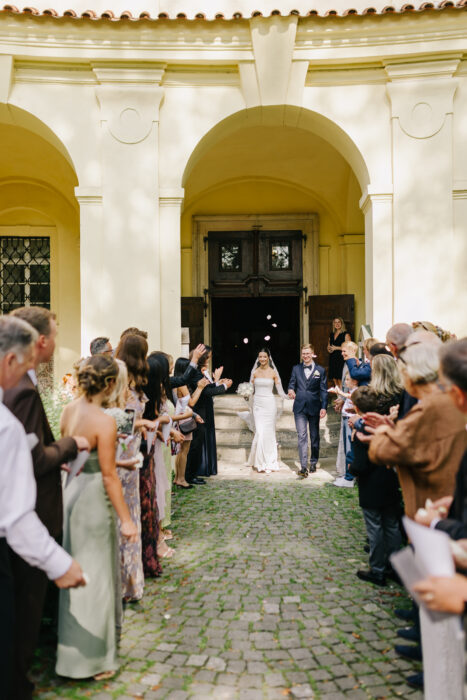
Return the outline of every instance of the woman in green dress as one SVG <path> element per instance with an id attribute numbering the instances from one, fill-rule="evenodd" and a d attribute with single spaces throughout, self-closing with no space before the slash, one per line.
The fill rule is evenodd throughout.
<path id="1" fill-rule="evenodd" d="M 96 355 L 83 362 L 76 373 L 80 397 L 65 407 L 61 420 L 61 435 L 85 435 L 91 446 L 92 451 L 81 473 L 72 479 L 64 492 L 64 528 L 63 547 L 74 557 L 78 558 L 88 578 L 88 585 L 82 589 L 83 595 L 76 595 L 78 590 L 60 592 L 58 643 L 56 671 L 59 675 L 74 678 L 86 678 L 92 676 L 99 680 L 112 675 L 118 669 L 117 652 L 117 636 L 118 612 L 120 604 L 117 573 L 117 533 L 115 515 L 121 520 L 121 535 L 130 542 L 137 541 L 138 531 L 125 502 L 115 465 L 116 424 L 114 418 L 104 413 L 102 406 L 113 391 L 118 371 L 118 364 L 106 355 Z"/>

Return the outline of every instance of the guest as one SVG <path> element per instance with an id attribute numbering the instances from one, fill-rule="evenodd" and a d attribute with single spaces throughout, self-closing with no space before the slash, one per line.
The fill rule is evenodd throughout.
<path id="1" fill-rule="evenodd" d="M 372 438 L 369 451 L 369 459 L 376 464 L 396 466 L 403 495 L 406 514 L 413 519 L 418 508 L 423 507 L 427 498 L 435 500 L 443 496 L 453 494 L 455 478 L 462 455 L 467 445 L 467 436 L 463 415 L 454 405 L 448 394 L 444 392 L 438 381 L 440 340 L 436 343 L 414 343 L 399 353 L 401 371 L 405 387 L 410 394 L 418 399 L 418 403 L 394 427 L 388 424 L 380 426 Z"/>
<path id="2" fill-rule="evenodd" d="M 404 385 L 398 366 L 392 355 L 383 353 L 373 356 L 371 364 L 372 374 L 371 380 L 369 386 L 374 390 L 377 400 L 378 406 L 377 413 L 388 416 L 392 407 L 399 407 L 403 397 Z"/>
<path id="3" fill-rule="evenodd" d="M 369 543 L 369 556 L 370 570 L 357 570 L 357 575 L 360 579 L 385 587 L 387 571 L 390 569 L 389 556 L 401 547 L 402 541 L 399 525 L 400 511 L 400 501 L 397 477 L 394 470 L 372 463 L 368 456 L 368 445 L 360 441 L 357 436 L 353 442 L 353 458 L 349 468 L 352 474 L 357 477 L 359 489 L 359 503 L 363 512 Z M 381 396 L 386 397 L 387 385 L 383 395 L 374 388 L 364 386 L 357 389 L 351 397 L 358 415 L 361 416 L 368 412 L 378 412 L 389 407 L 387 403 L 382 403 Z M 394 359 L 389 360 L 395 365 Z"/>
<path id="4" fill-rule="evenodd" d="M 454 496 L 446 495 L 433 503 L 431 507 L 424 506 L 424 512 L 417 513 L 415 517 L 417 522 L 444 531 L 454 540 L 467 539 L 467 449 L 463 455 L 457 475 Z M 448 384 L 447 390 L 455 404 L 463 414 L 467 416 L 467 338 L 447 344 L 441 351 L 442 380 Z"/>
<path id="5" fill-rule="evenodd" d="M 370 351 L 373 346 L 380 341 L 374 338 L 367 338 L 363 344 L 364 362 L 360 361 L 357 357 L 357 352 L 352 350 L 348 347 L 343 346 L 342 353 L 351 377 L 358 380 L 359 386 L 368 385 L 371 378 Z"/>
<path id="6" fill-rule="evenodd" d="M 113 350 L 109 338 L 105 337 L 97 337 L 91 341 L 90 346 L 90 355 L 103 354 L 113 355 Z"/>
<path id="7" fill-rule="evenodd" d="M 344 472 L 341 476 L 336 478 L 332 485 L 339 487 L 346 487 L 350 488 L 354 486 L 355 480 L 354 476 L 349 468 L 349 461 L 352 461 L 352 450 L 351 435 L 352 429 L 349 423 L 349 419 L 355 415 L 355 409 L 352 400 L 352 395 L 358 387 L 358 380 L 351 378 L 348 372 L 345 381 L 344 392 L 337 387 L 329 389 L 328 391 L 336 394 L 343 402 L 341 409 L 341 424 L 343 447 L 342 445 L 344 465 Z"/>
<path id="8" fill-rule="evenodd" d="M 31 306 L 16 309 L 11 315 L 29 323 L 38 333 L 34 365 L 21 379 L 17 385 L 5 393 L 4 403 L 22 424 L 27 434 L 34 434 L 39 439 L 32 453 L 34 475 L 37 485 L 36 512 L 50 534 L 57 540 L 61 538 L 63 518 L 61 475 L 61 465 L 75 458 L 79 449 L 89 449 L 89 442 L 81 436 L 67 437 L 55 442 L 38 389 L 37 372 L 41 364 L 47 364 L 53 356 L 57 331 L 55 314 L 44 308 Z M 11 561 L 16 593 L 16 617 L 14 689 L 17 698 L 30 697 L 34 686 L 27 678 L 27 672 L 32 662 L 37 641 L 47 588 L 47 577 L 43 571 L 31 566 L 12 552 Z"/>
<path id="9" fill-rule="evenodd" d="M 0 696 L 6 700 L 29 700 L 32 696 L 33 685 L 26 677 L 27 667 L 17 662 L 14 656 L 15 649 L 12 642 L 16 633 L 22 631 L 15 623 L 15 609 L 22 603 L 17 599 L 23 592 L 15 589 L 11 568 L 11 552 L 27 561 L 31 570 L 35 572 L 37 566 L 60 588 L 85 585 L 81 567 L 57 544 L 35 512 L 36 490 L 31 453 L 25 431 L 20 422 L 2 403 L 4 391 L 13 389 L 27 371 L 35 367 L 35 356 L 39 335 L 33 327 L 21 319 L 5 316 L 0 318 L 0 452 L 2 456 L 2 467 L 0 474 Z M 34 589 L 28 595 L 34 598 Z M 19 675 L 22 669 L 24 676 Z"/>
<path id="10" fill-rule="evenodd" d="M 340 388 L 342 385 L 342 373 L 344 365 L 344 361 L 341 353 L 343 343 L 351 341 L 350 335 L 347 331 L 344 321 L 341 317 L 335 317 L 332 323 L 332 327 L 327 348 L 329 355 L 329 366 L 328 379 L 332 381 Z"/>
<path id="11" fill-rule="evenodd" d="M 166 541 L 173 539 L 173 533 L 166 529 L 170 523 L 172 475 L 171 455 L 164 454 L 164 446 L 168 438 L 169 442 L 171 437 L 178 441 L 183 442 L 183 436 L 173 429 L 167 396 L 171 396 L 172 392 L 169 381 L 169 365 L 166 354 L 161 352 L 153 352 L 148 356 L 149 373 L 147 391 L 148 401 L 145 408 L 144 418 L 148 420 L 155 420 L 158 426 L 158 432 L 154 447 L 154 458 L 156 481 L 156 494 L 159 517 L 159 537 L 157 547 L 158 556 L 162 558 L 171 558 L 175 550 L 167 545 Z M 159 429 L 168 424 L 168 430 L 164 427 L 166 438 Z"/>
<path id="12" fill-rule="evenodd" d="M 137 470 L 120 470 L 119 475 L 121 480 L 124 497 L 132 519 L 138 529 L 138 538 L 134 541 L 130 542 L 120 535 L 120 551 L 122 582 L 122 597 L 125 602 L 133 602 L 142 599 L 144 588 L 144 577 L 142 555 L 141 522 L 140 478 Z M 143 427 L 142 419 L 147 398 L 143 390 L 147 384 L 148 370 L 147 358 L 148 347 L 146 339 L 140 335 L 125 334 L 121 339 L 117 348 L 115 356 L 126 364 L 129 382 L 127 398 L 125 408 L 135 411 L 135 428 Z"/>
<path id="13" fill-rule="evenodd" d="M 341 419 L 336 466 L 337 477 L 333 485 L 341 485 L 335 482 L 339 482 L 347 475 L 351 479 L 351 475 L 347 473 L 346 464 L 346 449 L 348 449 L 348 437 L 346 434 L 346 422 L 342 413 L 344 402 L 344 398 L 337 397 L 333 404 L 334 410 L 341 415 Z M 342 344 L 341 349 L 343 360 L 348 356 L 356 356 L 358 349 L 358 345 L 351 340 Z M 344 362 L 342 376 L 342 390 L 349 393 L 349 380 L 351 380 L 347 364 Z"/>
<path id="14" fill-rule="evenodd" d="M 202 460 L 203 449 L 205 438 L 205 423 L 203 418 L 197 413 L 197 419 L 198 425 L 189 447 L 185 472 L 185 479 L 189 485 L 203 485 L 207 482 L 201 476 L 197 476 L 198 467 Z M 195 408 L 204 388 L 210 384 L 209 380 L 205 376 L 198 381 L 194 390 L 191 383 L 191 394 L 189 402 L 190 407 Z"/>
<path id="15" fill-rule="evenodd" d="M 116 423 L 114 419 L 103 412 L 102 406 L 114 390 L 118 369 L 117 363 L 108 356 L 98 355 L 90 358 L 78 371 L 79 398 L 66 406 L 62 414 L 61 425 L 62 434 L 66 436 L 79 431 L 88 439 L 92 452 L 81 474 L 72 480 L 64 491 L 64 547 L 74 556 L 78 556 L 90 582 L 80 594 L 65 591 L 60 594 L 58 641 L 56 671 L 59 675 L 74 678 L 87 678 L 93 675 L 96 680 L 111 677 L 117 668 L 116 610 L 118 606 L 116 586 L 117 576 L 117 534 L 113 508 L 119 519 L 122 538 L 135 543 L 139 536 L 136 524 L 132 522 L 115 466 Z"/>
<path id="16" fill-rule="evenodd" d="M 194 486 L 188 483 L 185 478 L 186 464 L 191 442 L 193 438 L 193 431 L 187 433 L 182 426 L 193 425 L 195 431 L 198 428 L 194 426 L 193 421 L 199 424 L 204 423 L 203 419 L 192 411 L 189 405 L 191 398 L 190 393 L 186 385 L 184 385 L 173 391 L 177 398 L 175 409 L 175 414 L 178 416 L 185 413 L 187 409 L 191 410 L 192 418 L 188 417 L 184 420 L 179 419 L 178 427 L 184 434 L 185 440 L 179 444 L 175 462 L 175 475 L 174 484 L 181 488 L 191 488 Z M 184 376 L 189 364 L 189 359 L 180 357 L 176 360 L 174 371 L 175 378 Z"/>
<path id="17" fill-rule="evenodd" d="M 393 356 L 397 359 L 399 354 L 399 351 L 404 349 L 408 341 L 409 337 L 413 332 L 413 328 L 409 324 L 403 323 L 399 323 L 392 326 L 388 331 L 386 335 L 386 342 Z M 398 420 L 402 419 L 417 402 L 416 398 L 412 396 L 404 389 L 399 407 L 398 416 Z"/>
<path id="18" fill-rule="evenodd" d="M 212 348 L 206 345 L 205 353 L 198 360 L 198 370 L 189 386 L 192 392 L 196 391 L 198 382 L 205 376 L 209 382 L 202 392 L 197 402 L 197 412 L 205 422 L 205 428 L 200 461 L 196 466 L 187 463 L 187 472 L 189 468 L 190 476 L 205 477 L 217 474 L 217 453 L 214 414 L 213 396 L 223 395 L 232 384 L 232 379 L 221 378 L 223 368 L 218 368 L 211 374 L 210 364 L 212 357 Z M 190 462 L 190 452 L 187 460 Z"/>

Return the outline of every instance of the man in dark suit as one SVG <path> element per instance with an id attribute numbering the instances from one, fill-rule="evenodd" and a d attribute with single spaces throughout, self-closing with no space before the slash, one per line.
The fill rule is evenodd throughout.
<path id="1" fill-rule="evenodd" d="M 308 444 L 307 425 L 309 429 L 311 445 L 310 472 L 315 472 L 319 456 L 319 421 L 326 416 L 328 399 L 326 371 L 323 367 L 315 364 L 312 344 L 302 345 L 301 354 L 302 363 L 294 366 L 288 387 L 288 397 L 294 400 L 293 409 L 298 438 L 298 446 L 301 468 L 299 474 L 300 478 L 306 478 L 308 475 L 307 464 Z"/>
<path id="2" fill-rule="evenodd" d="M 11 314 L 28 322 L 39 334 L 36 346 L 35 368 L 25 374 L 15 387 L 5 392 L 4 403 L 23 425 L 27 434 L 34 434 L 38 441 L 32 452 L 34 475 L 37 486 L 36 509 L 37 514 L 52 536 L 57 539 L 61 536 L 63 516 L 61 477 L 61 465 L 75 458 L 80 449 L 89 449 L 87 438 L 76 436 L 55 441 L 37 387 L 36 370 L 39 364 L 48 362 L 53 355 L 57 328 L 54 313 L 39 307 L 26 307 L 16 310 Z M 34 685 L 27 679 L 27 672 L 32 661 L 38 637 L 42 613 L 47 587 L 47 578 L 43 571 L 31 566 L 10 550 L 15 592 L 15 613 L 16 629 L 14 654 L 13 685 L 15 700 L 30 700 Z"/>

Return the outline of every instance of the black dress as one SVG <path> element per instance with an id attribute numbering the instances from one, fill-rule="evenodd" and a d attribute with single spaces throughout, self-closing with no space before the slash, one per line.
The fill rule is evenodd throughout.
<path id="1" fill-rule="evenodd" d="M 194 431 L 193 438 L 188 455 L 186 471 L 186 478 L 188 481 L 195 476 L 208 476 L 217 474 L 217 454 L 216 439 L 214 419 L 214 412 L 213 397 L 225 393 L 226 389 L 222 383 L 218 387 L 215 383 L 211 383 L 204 388 L 194 408 L 196 413 L 200 415 L 205 421 L 204 425 L 198 425 L 198 428 Z M 191 394 L 196 389 L 198 381 L 204 377 L 199 370 L 188 385 Z"/>
<path id="2" fill-rule="evenodd" d="M 344 361 L 341 352 L 336 350 L 329 354 L 329 367 L 328 378 L 332 380 L 335 379 L 341 380 L 344 366 Z M 332 330 L 329 337 L 329 344 L 340 348 L 345 341 L 346 332 L 342 332 L 334 339 L 334 333 Z"/>

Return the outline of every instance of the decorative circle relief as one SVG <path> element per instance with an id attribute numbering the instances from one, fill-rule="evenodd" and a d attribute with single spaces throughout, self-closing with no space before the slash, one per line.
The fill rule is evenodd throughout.
<path id="1" fill-rule="evenodd" d="M 152 119 L 144 118 L 136 108 L 132 107 L 125 107 L 118 116 L 111 119 L 108 124 L 109 131 L 119 142 L 130 144 L 134 144 L 143 141 L 150 133 L 152 126 Z"/>
<path id="2" fill-rule="evenodd" d="M 445 110 L 434 109 L 432 105 L 426 101 L 421 101 L 414 104 L 411 108 L 409 107 L 404 115 L 401 115 L 400 120 L 401 127 L 406 134 L 414 138 L 421 139 L 430 138 L 439 132 L 444 125 L 446 114 Z"/>

